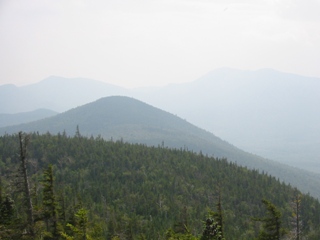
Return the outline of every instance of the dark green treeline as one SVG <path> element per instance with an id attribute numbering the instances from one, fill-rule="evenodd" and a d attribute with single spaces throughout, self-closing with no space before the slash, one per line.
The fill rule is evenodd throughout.
<path id="1" fill-rule="evenodd" d="M 75 137 L 68 137 L 64 134 L 53 135 L 49 134 L 41 135 L 35 133 L 30 135 L 27 152 L 30 186 L 35 214 L 38 220 L 35 225 L 35 231 L 53 232 L 49 237 L 63 232 L 66 238 L 57 237 L 64 240 L 69 236 L 76 236 L 78 231 L 86 231 L 88 238 L 97 239 L 165 239 L 167 229 L 178 229 L 182 222 L 193 236 L 200 236 L 204 228 L 204 222 L 210 209 L 217 212 L 216 205 L 220 199 L 223 218 L 223 231 L 225 239 L 256 239 L 263 226 L 252 218 L 263 218 L 266 212 L 262 199 L 266 199 L 274 204 L 281 213 L 282 227 L 288 232 L 293 231 L 292 218 L 294 210 L 292 206 L 295 198 L 300 192 L 268 175 L 241 167 L 224 159 L 217 159 L 179 149 L 171 149 L 128 144 L 121 141 L 114 142 L 96 138 L 86 138 L 77 133 Z M 0 138 L 1 201 L 5 202 L 6 196 L 14 201 L 14 213 L 13 220 L 21 224 L 27 219 L 20 194 L 14 181 L 19 163 L 19 146 L 18 135 L 5 135 Z M 301 195 L 300 217 L 301 221 L 301 235 L 310 239 L 320 239 L 320 203 L 308 195 Z M 53 187 L 49 172 L 53 173 Z M 80 225 L 85 223 L 86 230 Z"/>

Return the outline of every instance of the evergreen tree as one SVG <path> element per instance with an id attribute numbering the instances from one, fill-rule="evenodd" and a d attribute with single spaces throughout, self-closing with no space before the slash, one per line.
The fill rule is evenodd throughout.
<path id="1" fill-rule="evenodd" d="M 181 212 L 180 217 L 180 221 L 178 223 L 174 224 L 174 226 L 173 230 L 175 233 L 179 233 L 184 234 L 188 232 L 188 225 L 187 208 L 188 207 L 184 206 Z"/>
<path id="2" fill-rule="evenodd" d="M 88 233 L 88 220 L 87 211 L 85 208 L 81 207 L 74 215 L 75 219 L 75 224 L 68 223 L 67 226 L 68 227 L 71 229 L 72 233 L 73 236 L 69 236 L 69 235 L 65 233 L 61 233 L 61 234 L 65 239 L 70 240 L 72 239 L 77 240 L 92 240 Z"/>
<path id="3" fill-rule="evenodd" d="M 12 222 L 14 215 L 14 201 L 8 196 L 7 195 L 4 199 L 4 201 L 0 202 L 0 224 L 3 225 L 8 225 Z"/>
<path id="4" fill-rule="evenodd" d="M 11 197 L 7 195 L 7 196 L 3 198 L 0 193 L 1 198 L 0 199 L 0 239 L 16 239 L 21 238 L 21 231 L 18 229 L 21 227 L 19 223 L 18 219 L 15 218 L 15 207 L 14 202 L 11 198 Z"/>
<path id="5" fill-rule="evenodd" d="M 57 203 L 53 187 L 54 182 L 53 169 L 52 165 L 48 165 L 50 166 L 44 171 L 43 176 L 42 184 L 43 186 L 43 207 L 44 205 L 43 214 L 43 218 L 46 224 L 46 228 L 47 234 L 45 238 L 46 239 L 58 239 L 59 234 L 58 230 L 57 215 Z"/>
<path id="6" fill-rule="evenodd" d="M 263 218 L 256 218 L 255 220 L 263 223 L 263 228 L 260 232 L 258 238 L 258 240 L 278 240 L 284 235 L 284 231 L 281 227 L 281 213 L 270 201 L 263 199 L 262 202 L 265 206 L 267 210 L 267 216 Z"/>
<path id="7" fill-rule="evenodd" d="M 214 217 L 215 214 L 212 211 L 209 217 L 205 222 L 205 227 L 203 231 L 203 233 L 201 237 L 201 240 L 222 240 L 224 239 L 222 233 L 221 225 L 219 225 L 218 221 L 215 220 Z"/>
<path id="8" fill-rule="evenodd" d="M 188 229 L 187 228 L 185 233 L 177 233 L 175 232 L 171 229 L 169 229 L 166 233 L 166 240 L 199 240 L 199 238 L 194 236 L 190 233 Z"/>
<path id="9" fill-rule="evenodd" d="M 209 212 L 209 216 L 206 221 L 205 223 L 205 227 L 202 235 L 201 240 L 222 240 L 224 239 L 223 226 L 223 218 L 222 209 L 221 196 L 221 192 L 220 183 L 218 186 L 218 201 L 216 205 L 217 211 L 218 212 L 211 211 Z"/>
<path id="10" fill-rule="evenodd" d="M 218 197 L 218 201 L 216 206 L 217 208 L 217 212 L 215 212 L 214 211 L 213 216 L 217 223 L 219 227 L 221 238 L 222 239 L 224 238 L 223 223 L 222 205 L 221 200 L 221 189 L 219 185 Z"/>

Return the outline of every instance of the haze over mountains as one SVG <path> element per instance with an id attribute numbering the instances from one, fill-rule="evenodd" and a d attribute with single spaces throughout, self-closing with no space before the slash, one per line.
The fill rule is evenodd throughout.
<path id="1" fill-rule="evenodd" d="M 51 76 L 37 83 L 18 87 L 12 84 L 8 84 L 0 86 L 0 113 L 6 113 L 10 114 L 31 111 L 39 109 L 49 109 L 58 112 L 62 112 L 70 109 L 93 101 L 105 96 L 116 95 L 127 95 L 128 93 L 126 89 L 102 82 L 94 80 L 82 78 L 66 78 L 54 76 Z"/>
<path id="2" fill-rule="evenodd" d="M 117 97 L 106 97 L 93 102 L 70 110 L 52 117 L 29 123 L 4 128 L 0 128 L 0 135 L 15 133 L 19 131 L 30 132 L 38 132 L 41 134 L 48 132 L 55 134 L 64 132 L 68 135 L 74 136 L 78 125 L 80 130 L 80 134 L 86 136 L 101 136 L 105 139 L 122 140 L 134 143 L 142 143 L 151 146 L 156 146 L 190 150 L 197 152 L 202 152 L 210 156 L 225 157 L 230 161 L 236 162 L 240 165 L 266 172 L 280 179 L 297 187 L 305 193 L 309 192 L 315 197 L 320 198 L 320 175 L 294 168 L 268 160 L 245 152 L 222 140 L 211 133 L 201 129 L 174 115 L 151 106 L 147 104 L 132 98 L 119 96 Z"/>
<path id="3" fill-rule="evenodd" d="M 304 77 L 296 75 L 278 72 L 270 69 L 264 69 L 257 71 L 243 71 L 231 69 L 219 69 L 209 73 L 196 81 L 186 84 L 168 86 L 152 93 L 146 93 L 142 99 L 147 102 L 162 109 L 172 112 L 196 125 L 212 132 L 223 139 L 247 151 L 269 158 L 311 170 L 320 172 L 320 137 L 320 113 L 319 109 L 320 97 L 319 91 L 320 87 L 320 79 Z"/>
<path id="4" fill-rule="evenodd" d="M 45 109 L 38 109 L 33 111 L 27 112 L 23 112 L 14 114 L 10 114 L 0 113 L 0 127 L 10 126 L 14 125 L 18 125 L 24 123 L 35 121 L 41 119 L 42 119 L 53 116 L 57 114 L 57 112 L 51 110 Z"/>
<path id="5" fill-rule="evenodd" d="M 177 115 L 198 126 L 211 132 L 225 140 L 246 151 L 295 166 L 313 171 L 320 172 L 319 162 L 320 158 L 320 112 L 318 106 L 320 99 L 318 92 L 320 88 L 320 79 L 278 72 L 270 69 L 264 69 L 256 71 L 245 71 L 223 68 L 211 72 L 197 80 L 189 83 L 169 85 L 165 87 L 136 89 L 126 89 L 105 83 L 87 79 L 69 79 L 58 77 L 50 77 L 36 84 L 19 87 L 12 85 L 6 85 L 0 86 L 0 113 L 14 113 L 30 111 L 41 108 L 62 112 L 106 96 L 121 95 L 134 97 L 154 106 Z"/>

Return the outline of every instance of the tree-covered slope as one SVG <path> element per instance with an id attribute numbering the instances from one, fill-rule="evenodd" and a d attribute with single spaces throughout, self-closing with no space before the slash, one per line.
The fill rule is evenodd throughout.
<path id="1" fill-rule="evenodd" d="M 54 134 L 65 131 L 69 135 L 75 135 L 77 125 L 84 136 L 101 136 L 105 139 L 111 139 L 118 140 L 122 139 L 126 142 L 146 144 L 150 146 L 156 146 L 160 145 L 167 146 L 171 148 L 185 149 L 219 157 L 225 157 L 237 164 L 264 171 L 280 179 L 297 187 L 305 193 L 309 192 L 314 196 L 320 198 L 320 175 L 294 168 L 247 153 L 224 141 L 210 133 L 199 128 L 174 115 L 153 107 L 140 101 L 131 98 L 117 96 L 119 97 L 107 97 L 68 111 L 50 118 L 16 126 L 0 128 L 0 134 L 11 133 L 16 133 L 19 131 L 44 133 L 49 132 Z"/>
<path id="2" fill-rule="evenodd" d="M 149 147 L 142 145 L 133 145 L 119 141 L 106 141 L 100 138 L 85 138 L 78 134 L 71 138 L 61 134 L 54 136 L 50 134 L 40 135 L 32 133 L 28 147 L 28 156 L 29 162 L 28 169 L 35 208 L 41 213 L 43 197 L 41 184 L 42 174 L 49 164 L 53 164 L 53 169 L 55 177 L 54 188 L 55 193 L 60 202 L 60 214 L 64 214 L 64 218 L 59 218 L 63 226 L 73 221 L 74 212 L 79 204 L 89 210 L 89 228 L 97 228 L 97 223 L 104 240 L 116 235 L 123 239 L 165 239 L 165 231 L 173 227 L 177 232 L 185 224 L 193 235 L 201 235 L 208 208 L 215 211 L 220 192 L 223 211 L 225 239 L 255 239 L 261 226 L 251 218 L 264 216 L 266 210 L 260 200 L 266 199 L 273 203 L 282 214 L 283 227 L 292 231 L 291 219 L 293 199 L 299 192 L 272 177 L 254 170 L 250 170 L 224 160 L 193 153 L 182 149 L 171 149 L 163 147 Z M 13 183 L 14 171 L 19 164 L 19 144 L 17 135 L 5 135 L 0 138 L 0 171 L 2 178 L 2 191 L 14 198 L 17 209 L 17 214 L 23 218 L 23 208 L 20 197 L 14 193 Z M 302 195 L 300 213 L 303 225 L 303 234 L 311 239 L 319 239 L 319 219 L 320 205 L 318 201 L 307 195 Z"/>
<path id="3" fill-rule="evenodd" d="M 51 109 L 60 112 L 71 109 L 107 96 L 122 95 L 133 97 L 156 107 L 177 115 L 198 127 L 205 129 L 245 151 L 293 166 L 315 172 L 320 174 L 320 166 L 318 162 L 320 153 L 320 123 L 320 114 L 318 110 L 320 82 L 319 78 L 315 78 L 280 72 L 270 69 L 262 69 L 255 71 L 249 71 L 225 68 L 221 68 L 210 72 L 192 82 L 169 85 L 165 87 L 126 89 L 90 79 L 76 78 L 65 78 L 52 76 L 37 83 L 19 87 L 12 85 L 0 85 L 0 113 L 13 113 L 29 111 L 41 108 Z"/>

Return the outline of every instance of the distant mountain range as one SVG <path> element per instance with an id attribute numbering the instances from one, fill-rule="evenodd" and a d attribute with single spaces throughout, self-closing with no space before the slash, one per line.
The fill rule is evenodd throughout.
<path id="1" fill-rule="evenodd" d="M 182 84 L 171 85 L 152 92 L 146 92 L 138 98 L 159 108 L 176 114 L 194 124 L 209 131 L 240 148 L 267 158 L 310 170 L 320 172 L 320 96 L 319 92 L 320 86 L 320 79 L 300 76 L 292 74 L 284 73 L 269 69 L 264 69 L 256 71 L 245 71 L 223 68 L 211 72 L 193 82 Z"/>
<path id="2" fill-rule="evenodd" d="M 38 83 L 20 87 L 9 85 L 0 86 L 0 113 L 14 113 L 32 111 L 41 108 L 51 109 L 57 112 L 63 112 L 75 107 L 94 101 L 102 97 L 120 95 L 133 97 L 156 107 L 177 115 L 195 125 L 213 133 L 223 139 L 246 151 L 271 159 L 297 167 L 320 173 L 320 111 L 318 111 L 320 100 L 320 79 L 279 72 L 271 69 L 263 69 L 256 71 L 245 71 L 223 68 L 211 72 L 192 82 L 180 84 L 174 84 L 159 88 L 126 89 L 105 83 L 88 79 L 70 79 L 58 77 L 50 77 Z"/>
<path id="3" fill-rule="evenodd" d="M 102 82 L 94 80 L 82 78 L 67 78 L 52 76 L 41 81 L 41 82 L 20 87 L 10 84 L 0 86 L 0 113 L 16 113 L 32 111 L 39 109 L 50 109 L 57 112 L 62 112 L 70 109 L 96 100 L 102 97 L 113 95 L 127 95 L 127 90 L 123 88 Z"/>
<path id="4" fill-rule="evenodd" d="M 78 127 L 81 134 L 87 136 L 100 136 L 106 139 L 120 140 L 135 143 L 180 149 L 187 149 L 191 151 L 200 152 L 218 157 L 224 157 L 239 164 L 250 168 L 262 170 L 286 182 L 296 186 L 304 192 L 309 192 L 314 196 L 320 198 L 320 175 L 315 174 L 291 167 L 250 154 L 243 151 L 224 141 L 210 133 L 197 127 L 174 115 L 132 98 L 131 97 L 108 97 L 100 99 L 96 101 L 70 110 L 52 117 L 30 123 L 23 124 L 15 126 L 0 128 L 0 134 L 11 133 L 15 133 L 19 131 L 44 133 L 48 132 L 55 134 L 64 132 L 69 135 L 75 135 Z"/>
<path id="5" fill-rule="evenodd" d="M 57 112 L 51 110 L 45 109 L 39 109 L 29 112 L 25 112 L 13 114 L 6 114 L 0 113 L 0 127 L 11 126 L 34 121 L 42 119 L 53 116 L 57 114 Z"/>

